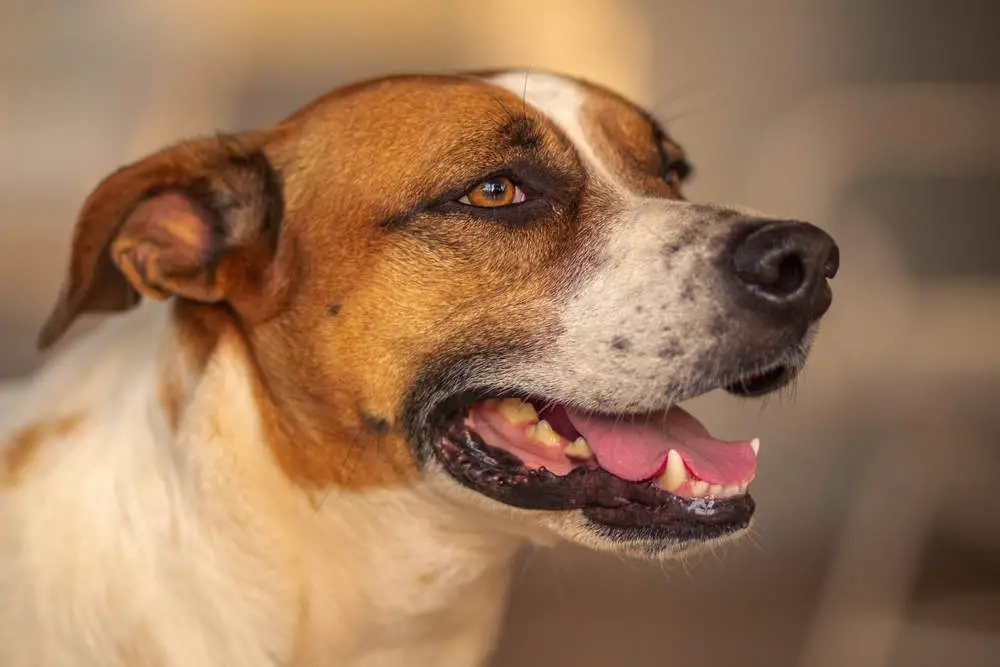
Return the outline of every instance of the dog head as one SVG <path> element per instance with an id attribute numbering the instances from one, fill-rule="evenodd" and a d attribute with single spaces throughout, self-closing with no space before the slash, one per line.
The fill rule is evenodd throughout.
<path id="1" fill-rule="evenodd" d="M 720 387 L 748 396 L 771 392 L 793 379 L 806 357 L 818 320 L 829 307 L 839 253 L 832 239 L 811 225 L 683 199 L 681 189 L 690 169 L 683 151 L 648 114 L 606 88 L 546 73 L 502 72 L 467 76 L 386 78 L 333 91 L 266 132 L 184 143 L 117 171 L 87 200 L 77 224 L 69 278 L 40 340 L 52 344 L 80 312 L 123 310 L 146 298 L 175 298 L 178 325 L 200 340 L 230 332 L 243 343 L 258 381 L 260 411 L 276 459 L 287 475 L 306 488 L 430 485 L 459 505 L 515 516 L 519 522 L 598 547 L 645 555 L 671 553 L 745 529 L 754 510 L 745 488 L 754 474 L 757 443 L 718 441 L 676 403 Z M 191 343 L 203 357 L 211 345 Z"/>

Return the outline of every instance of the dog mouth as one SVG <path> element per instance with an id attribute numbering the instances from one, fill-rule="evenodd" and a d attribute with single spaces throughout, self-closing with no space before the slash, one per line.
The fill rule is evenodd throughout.
<path id="1" fill-rule="evenodd" d="M 755 505 L 747 489 L 755 477 L 759 439 L 728 441 L 714 438 L 700 421 L 678 405 L 658 412 L 638 414 L 589 412 L 545 397 L 515 393 L 500 395 L 471 392 L 452 398 L 441 411 L 435 438 L 435 455 L 450 474 L 462 484 L 486 496 L 515 507 L 538 510 L 581 510 L 590 522 L 613 539 L 669 539 L 675 543 L 711 539 L 746 528 L 752 517 Z M 737 395 L 760 396 L 783 386 L 796 374 L 792 366 L 777 365 L 739 377 L 724 388 Z"/>

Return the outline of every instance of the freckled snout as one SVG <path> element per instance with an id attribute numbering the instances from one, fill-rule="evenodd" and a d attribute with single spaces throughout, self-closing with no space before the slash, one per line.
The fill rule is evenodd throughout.
<path id="1" fill-rule="evenodd" d="M 826 232 L 808 223 L 788 221 L 772 221 L 760 226 L 740 240 L 732 251 L 732 269 L 739 284 L 755 298 L 796 318 L 814 320 L 822 316 L 832 303 L 832 293 L 827 281 L 836 275 L 839 264 L 839 250 L 835 242 Z"/>

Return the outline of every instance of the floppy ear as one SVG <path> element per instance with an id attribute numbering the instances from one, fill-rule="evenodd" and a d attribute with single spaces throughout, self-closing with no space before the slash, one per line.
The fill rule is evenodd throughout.
<path id="1" fill-rule="evenodd" d="M 40 334 L 38 344 L 43 350 L 59 340 L 79 314 L 127 310 L 137 305 L 142 296 L 160 300 L 172 296 L 210 303 L 227 301 L 237 309 L 250 306 L 268 287 L 283 209 L 280 180 L 262 150 L 251 142 L 232 137 L 194 141 L 171 147 L 117 171 L 105 179 L 86 200 L 74 229 L 69 272 L 56 304 Z"/>

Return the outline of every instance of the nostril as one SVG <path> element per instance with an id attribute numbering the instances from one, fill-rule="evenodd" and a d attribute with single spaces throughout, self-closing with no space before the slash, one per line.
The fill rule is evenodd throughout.
<path id="1" fill-rule="evenodd" d="M 734 248 L 731 257 L 736 276 L 744 286 L 759 296 L 790 306 L 809 306 L 828 278 L 832 278 L 839 269 L 839 250 L 831 238 L 823 231 L 806 223 L 779 221 L 756 226 L 747 235 L 742 229 L 734 235 Z"/>
<path id="2" fill-rule="evenodd" d="M 789 254 L 778 261 L 776 280 L 770 285 L 760 285 L 776 296 L 788 296 L 799 290 L 805 281 L 806 271 L 803 259 L 797 254 Z"/>
<path id="3" fill-rule="evenodd" d="M 761 253 L 738 253 L 735 262 L 736 271 L 742 282 L 767 294 L 779 297 L 787 297 L 801 289 L 807 278 L 807 268 L 804 257 L 793 248 L 785 248 L 777 247 Z"/>

